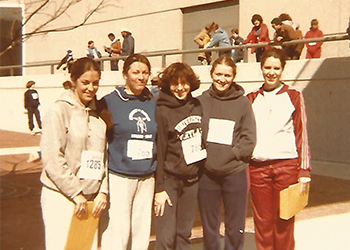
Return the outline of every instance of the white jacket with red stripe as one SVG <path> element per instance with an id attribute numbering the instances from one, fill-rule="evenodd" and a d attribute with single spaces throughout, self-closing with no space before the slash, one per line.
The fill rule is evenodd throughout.
<path id="1" fill-rule="evenodd" d="M 281 159 L 291 159 L 298 158 L 299 166 L 299 177 L 308 176 L 311 169 L 310 164 L 310 152 L 308 143 L 307 128 L 307 121 L 304 100 L 303 96 L 301 92 L 282 83 L 282 86 L 271 92 L 265 92 L 262 87 L 256 91 L 251 92 L 247 96 L 252 105 L 255 116 L 257 129 L 257 143 L 253 153 L 252 159 L 256 161 L 263 161 Z"/>

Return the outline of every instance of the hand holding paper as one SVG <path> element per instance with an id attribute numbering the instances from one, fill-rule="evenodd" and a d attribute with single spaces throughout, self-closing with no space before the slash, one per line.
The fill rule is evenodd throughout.
<path id="1" fill-rule="evenodd" d="M 308 203 L 309 189 L 309 182 L 305 183 L 303 183 L 299 182 L 299 183 L 291 185 L 287 188 L 283 190 L 280 191 L 280 218 L 283 219 L 287 220 L 291 218 L 301 211 Z M 303 194 L 300 194 L 302 190 Z M 306 186 L 305 191 L 304 190 L 304 186 L 305 188 Z"/>

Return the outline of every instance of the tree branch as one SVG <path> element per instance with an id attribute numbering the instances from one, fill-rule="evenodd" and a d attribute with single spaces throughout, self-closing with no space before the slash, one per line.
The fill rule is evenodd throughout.
<path id="1" fill-rule="evenodd" d="M 64 15 L 68 15 L 67 13 L 69 9 L 78 4 L 83 2 L 82 0 L 78 0 L 62 1 L 60 5 L 54 9 L 53 13 L 46 12 L 50 4 L 56 4 L 56 2 L 52 0 L 46 0 L 43 2 L 29 14 L 19 29 L 15 30 L 14 23 L 12 26 L 11 31 L 9 35 L 10 39 L 10 44 L 0 52 L 0 57 L 12 49 L 19 44 L 23 43 L 35 35 L 46 34 L 56 32 L 62 32 L 72 30 L 84 26 L 93 15 L 104 9 L 117 6 L 113 4 L 114 0 L 100 0 L 97 5 L 93 8 L 88 8 L 87 12 L 84 17 L 82 21 L 77 24 L 71 26 L 58 28 L 45 29 L 47 26 Z M 39 15 L 46 15 L 49 17 L 45 21 L 34 27 L 31 31 L 26 33 L 22 33 L 23 28 L 27 26 L 33 22 L 34 17 Z M 29 7 L 35 2 L 30 2 L 25 6 Z M 28 8 L 26 8 L 25 12 L 28 12 Z"/>

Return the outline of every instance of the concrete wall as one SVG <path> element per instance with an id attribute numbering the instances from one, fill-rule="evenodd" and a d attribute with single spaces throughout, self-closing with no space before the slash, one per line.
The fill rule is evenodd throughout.
<path id="1" fill-rule="evenodd" d="M 258 13 L 262 15 L 270 30 L 270 37 L 274 36 L 270 23 L 273 18 L 283 12 L 288 12 L 299 25 L 304 34 L 309 28 L 311 18 L 318 18 L 321 30 L 325 33 L 333 33 L 344 32 L 348 24 L 350 9 L 350 0 L 320 0 L 316 1 L 294 0 L 282 0 L 278 1 L 272 0 L 251 0 L 247 1 L 231 0 L 179 0 L 175 1 L 153 0 L 119 0 L 113 2 L 117 8 L 109 8 L 92 16 L 87 25 L 71 31 L 53 33 L 34 36 L 24 43 L 24 63 L 43 61 L 60 60 L 66 53 L 66 49 L 72 49 L 76 58 L 86 55 L 87 41 L 94 40 L 97 47 L 103 52 L 103 46 L 111 44 L 106 34 L 113 32 L 120 37 L 120 31 L 123 26 L 129 28 L 135 38 L 136 46 L 136 52 L 178 49 L 184 49 L 183 18 L 182 10 L 199 6 L 201 10 L 208 9 L 203 15 L 208 15 L 208 22 L 220 20 L 220 12 L 214 16 L 210 16 L 210 10 L 222 2 L 231 2 L 239 5 L 239 27 L 241 36 L 245 38 L 252 27 L 250 19 L 253 14 Z M 96 0 L 84 0 L 70 11 L 68 11 L 49 27 L 64 27 L 80 22 L 88 4 L 96 4 Z M 328 42 L 323 45 L 323 57 L 350 56 L 348 40 L 340 42 Z M 50 69 L 45 68 L 25 69 L 25 74 L 48 74 Z M 35 27 L 31 24 L 43 23 L 43 15 L 37 15 L 25 31 L 29 31 Z M 152 59 L 152 65 L 160 68 L 161 58 Z M 0 2 L 0 7 L 10 4 L 18 4 L 18 0 L 10 0 L 5 3 Z M 168 62 L 178 60 L 182 57 L 174 56 L 169 58 Z M 40 2 L 31 0 L 24 0 L 23 3 L 28 7 L 30 2 Z M 250 55 L 249 61 L 255 62 L 254 56 Z M 232 26 L 236 25 L 235 18 L 232 22 Z M 50 4 L 50 8 L 55 7 Z M 110 65 L 106 65 L 107 70 Z"/>
<path id="2" fill-rule="evenodd" d="M 350 57 L 292 61 L 288 61 L 282 78 L 287 84 L 302 90 L 304 95 L 307 109 L 309 138 L 312 156 L 313 160 L 350 164 L 350 132 L 349 128 L 350 120 L 350 72 L 349 68 L 350 62 Z M 25 83 L 31 79 L 37 82 L 36 86 L 40 96 L 42 116 L 46 113 L 62 90 L 62 82 L 68 79 L 67 75 L 59 74 L 57 75 L 44 75 L 16 77 L 1 77 L 0 82 L 0 99 L 3 107 L 0 111 L 0 129 L 19 131 L 28 131 L 27 124 L 27 118 L 23 111 L 23 94 L 25 90 Z M 259 64 L 255 63 L 238 64 L 236 81 L 244 87 L 247 93 L 259 87 L 263 81 Z M 103 72 L 98 96 L 101 97 L 113 90 L 114 86 L 124 84 L 120 72 Z M 209 66 L 193 66 L 195 72 L 199 75 L 202 82 L 201 88 L 196 91 L 195 95 L 199 94 L 210 86 L 211 80 L 209 73 Z M 153 69 L 153 75 L 157 74 L 161 69 Z"/>

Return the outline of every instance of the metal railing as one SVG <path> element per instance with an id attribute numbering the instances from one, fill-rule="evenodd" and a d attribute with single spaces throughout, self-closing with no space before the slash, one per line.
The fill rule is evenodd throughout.
<path id="1" fill-rule="evenodd" d="M 225 51 L 235 49 L 244 49 L 244 57 L 243 62 L 248 62 L 248 50 L 252 48 L 257 48 L 271 46 L 278 46 L 272 42 L 271 43 L 245 44 L 226 47 L 222 47 L 206 49 L 175 50 L 166 50 L 150 52 L 140 52 L 144 55 L 148 57 L 161 57 L 162 61 L 162 67 L 164 68 L 166 65 L 166 56 L 179 55 L 192 54 L 204 52 Z M 350 35 L 343 33 L 337 33 L 339 34 L 326 35 L 321 38 L 317 38 L 303 39 L 288 41 L 278 45 L 285 46 L 295 44 L 304 44 L 312 42 L 330 42 L 348 40 L 350 39 Z M 54 75 L 55 68 L 60 62 L 60 60 L 56 60 L 54 61 L 49 61 L 33 63 L 29 63 L 24 65 L 20 65 L 0 66 L 0 70 L 10 70 L 11 74 L 9 75 L 13 76 L 16 69 L 30 68 L 35 67 L 41 67 L 46 66 L 50 67 L 50 73 Z M 103 57 L 95 60 L 101 62 L 101 70 L 104 71 L 104 62 L 108 61 L 119 60 L 125 59 L 128 56 L 119 56 L 117 57 Z"/>

